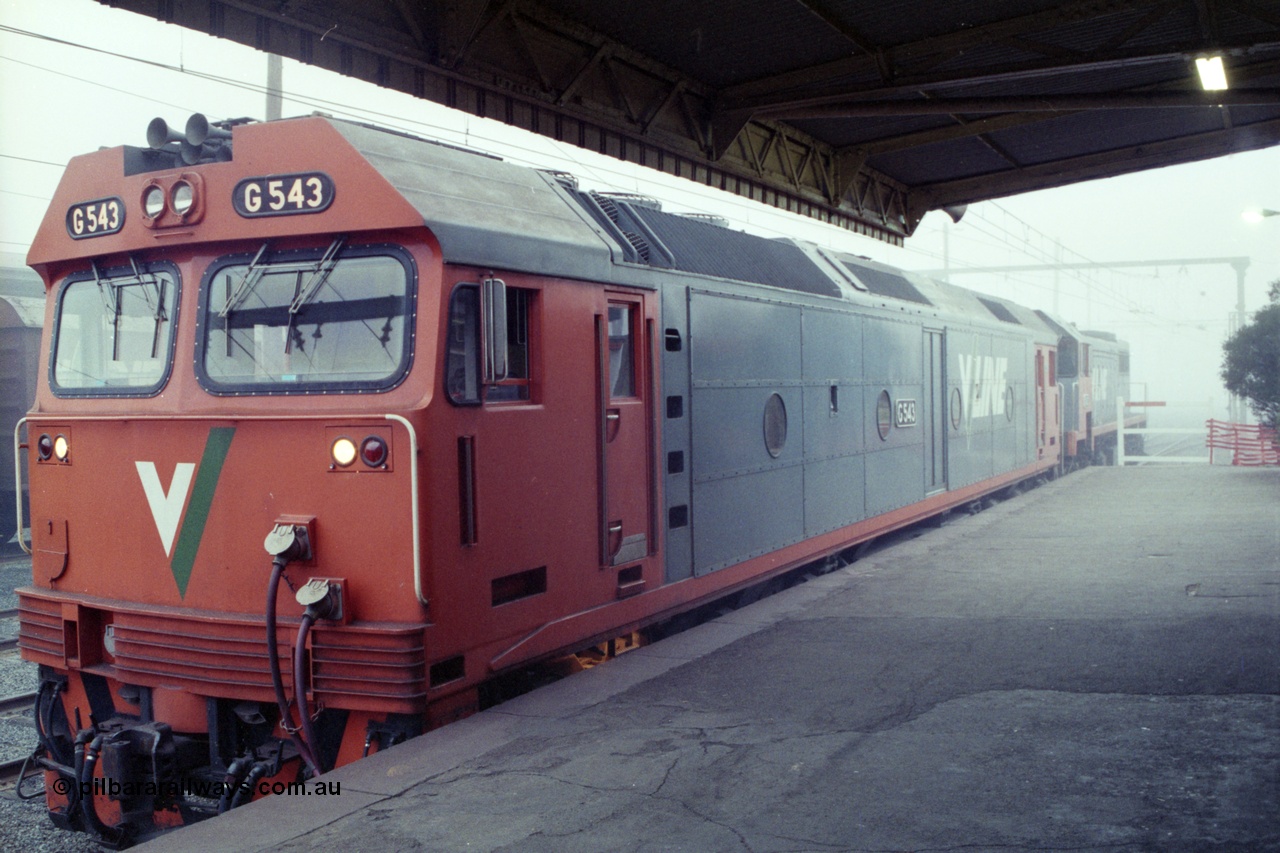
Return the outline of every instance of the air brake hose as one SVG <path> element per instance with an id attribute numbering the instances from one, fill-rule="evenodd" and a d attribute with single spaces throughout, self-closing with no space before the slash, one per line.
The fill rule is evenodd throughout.
<path id="1" fill-rule="evenodd" d="M 51 761 L 64 765 L 70 765 L 73 759 L 67 754 L 65 742 L 59 743 L 53 734 L 55 705 L 58 701 L 58 694 L 63 690 L 63 685 L 57 682 L 45 680 L 40 683 L 35 704 L 34 719 L 39 743 L 47 752 Z"/>
<path id="2" fill-rule="evenodd" d="M 222 794 L 218 806 L 218 814 L 226 813 L 232 806 L 232 798 L 252 765 L 252 759 L 247 756 L 240 756 L 233 760 L 229 766 L 224 778 Z"/>
<path id="3" fill-rule="evenodd" d="M 110 827 L 103 823 L 97 814 L 93 789 L 93 774 L 98 754 L 105 736 L 101 734 L 92 735 L 92 729 L 85 729 L 77 738 L 77 758 L 80 765 L 78 780 L 81 793 L 80 800 L 81 813 L 96 837 L 109 846 L 116 847 L 124 840 L 126 830 L 124 826 Z M 80 739 L 87 731 L 93 739 L 86 748 Z"/>
<path id="4" fill-rule="evenodd" d="M 231 804 L 231 808 L 236 808 L 252 800 L 254 789 L 258 783 L 268 772 L 270 768 L 267 762 L 260 761 L 253 764 L 243 782 L 239 785 Z"/>
<path id="5" fill-rule="evenodd" d="M 304 676 L 306 637 L 316 618 L 311 607 L 308 607 L 303 615 L 294 649 L 293 666 L 295 697 L 298 704 L 302 727 L 306 742 L 311 747 L 317 747 L 318 743 L 314 731 L 306 696 L 306 688 Z M 312 769 L 323 770 L 317 766 Z"/>
<path id="6" fill-rule="evenodd" d="M 300 756 L 315 777 L 320 775 L 320 770 L 307 744 L 292 727 L 288 701 L 284 691 L 283 680 L 280 667 L 276 633 L 276 606 L 278 589 L 288 558 L 278 554 L 272 561 L 272 571 L 268 587 L 265 616 L 269 662 L 273 686 L 278 707 L 281 715 L 280 724 L 289 734 L 292 741 Z"/>
<path id="7" fill-rule="evenodd" d="M 74 744 L 73 775 L 71 791 L 68 796 L 69 804 L 69 811 L 79 809 L 80 781 L 83 771 L 86 747 L 89 742 L 94 736 L 93 728 L 86 728 L 77 733 Z"/>

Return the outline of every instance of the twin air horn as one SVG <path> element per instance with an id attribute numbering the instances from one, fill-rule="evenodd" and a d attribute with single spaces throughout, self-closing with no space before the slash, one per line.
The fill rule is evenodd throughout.
<path id="1" fill-rule="evenodd" d="M 147 141 L 150 149 L 177 154 L 186 165 L 194 165 L 198 163 L 231 160 L 231 125 L 240 121 L 228 121 L 211 124 L 203 114 L 195 113 L 187 121 L 184 133 L 170 127 L 164 118 L 157 117 L 151 121 L 147 129 Z"/>

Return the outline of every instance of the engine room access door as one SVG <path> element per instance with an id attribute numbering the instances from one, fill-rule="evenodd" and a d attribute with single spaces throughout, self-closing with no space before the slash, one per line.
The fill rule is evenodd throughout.
<path id="1" fill-rule="evenodd" d="M 926 410 L 924 423 L 925 475 L 926 494 L 930 494 L 947 489 L 947 455 L 945 401 L 945 367 L 944 332 L 926 329 L 924 335 L 924 354 Z"/>
<path id="2" fill-rule="evenodd" d="M 651 512 L 653 497 L 653 480 L 650 450 L 651 441 L 649 344 L 651 322 L 647 321 L 643 296 L 608 294 L 604 313 L 596 314 L 596 328 L 599 372 L 600 430 L 601 566 L 616 566 L 646 558 L 651 549 Z"/>

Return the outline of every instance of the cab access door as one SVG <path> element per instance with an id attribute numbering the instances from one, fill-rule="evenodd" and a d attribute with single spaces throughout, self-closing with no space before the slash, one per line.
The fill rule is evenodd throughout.
<path id="1" fill-rule="evenodd" d="M 646 311 L 646 295 L 606 292 L 595 316 L 597 358 L 600 467 L 600 553 L 602 566 L 617 566 L 641 560 L 656 550 L 653 522 L 653 483 L 650 348 L 653 324 Z"/>

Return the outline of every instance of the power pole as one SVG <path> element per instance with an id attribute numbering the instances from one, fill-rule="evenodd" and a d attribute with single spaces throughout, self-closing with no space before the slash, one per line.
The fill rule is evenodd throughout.
<path id="1" fill-rule="evenodd" d="M 282 116 L 282 57 L 271 52 L 268 56 L 266 93 L 266 121 L 279 120 Z"/>

